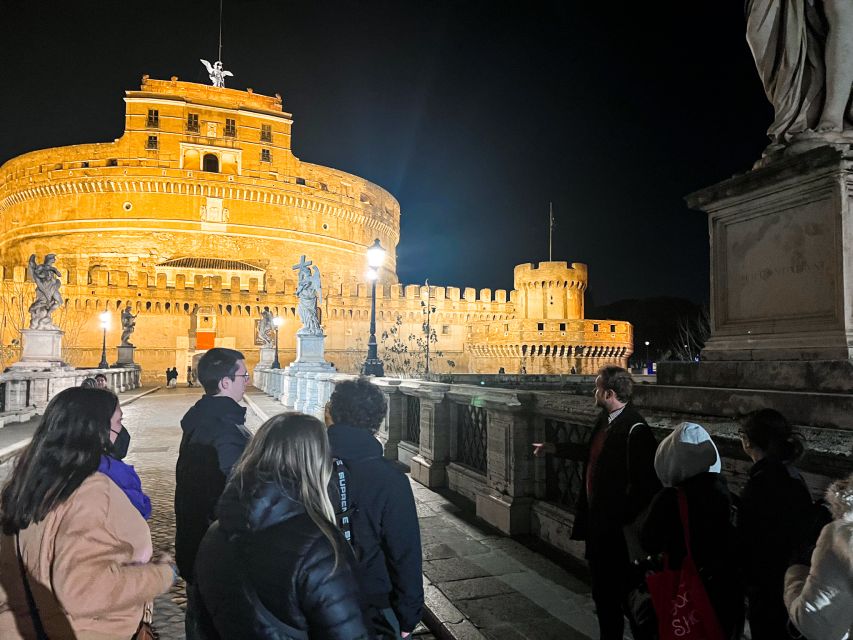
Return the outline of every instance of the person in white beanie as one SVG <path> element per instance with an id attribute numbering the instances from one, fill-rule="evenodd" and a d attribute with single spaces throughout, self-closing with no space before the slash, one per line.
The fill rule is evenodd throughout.
<path id="1" fill-rule="evenodd" d="M 811 566 L 796 564 L 789 567 L 785 575 L 784 592 L 784 601 L 791 620 L 800 632 L 809 640 L 842 640 L 853 637 L 853 473 L 845 479 L 837 481 L 827 489 L 826 498 L 834 519 L 822 529 L 811 559 Z"/>
<path id="2" fill-rule="evenodd" d="M 716 447 L 707 431 L 699 424 L 684 422 L 674 429 L 658 446 L 655 457 L 655 470 L 664 487 L 654 498 L 640 526 L 640 542 L 644 550 L 651 555 L 666 553 L 672 566 L 678 566 L 685 555 L 684 535 L 678 505 L 678 491 L 684 492 L 687 502 L 691 552 L 719 621 L 728 638 L 739 638 L 743 623 L 743 589 L 738 570 L 734 528 L 732 522 L 732 498 L 724 478 L 721 474 L 721 461 Z"/>

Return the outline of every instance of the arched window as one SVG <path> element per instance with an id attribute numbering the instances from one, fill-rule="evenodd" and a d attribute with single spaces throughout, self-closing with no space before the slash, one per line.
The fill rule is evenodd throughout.
<path id="1" fill-rule="evenodd" d="M 208 153 L 204 155 L 203 160 L 203 171 L 208 172 L 219 172 L 219 160 L 215 154 Z"/>

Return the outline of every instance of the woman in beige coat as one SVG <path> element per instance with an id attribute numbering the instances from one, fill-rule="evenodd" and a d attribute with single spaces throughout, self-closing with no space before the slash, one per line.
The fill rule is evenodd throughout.
<path id="1" fill-rule="evenodd" d="M 121 428 L 121 409 L 114 393 L 98 389 L 68 388 L 51 400 L 29 446 L 21 453 L 0 498 L 0 638 L 101 640 L 130 639 L 140 626 L 146 604 L 173 585 L 176 573 L 169 557 L 152 560 L 153 550 L 148 524 L 120 486 L 98 470 L 102 456 L 109 456 Z"/>

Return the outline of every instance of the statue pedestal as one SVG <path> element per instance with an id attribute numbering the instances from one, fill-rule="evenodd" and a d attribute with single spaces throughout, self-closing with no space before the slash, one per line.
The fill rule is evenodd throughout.
<path id="1" fill-rule="evenodd" d="M 849 361 L 853 358 L 853 253 L 853 205 L 848 192 L 853 176 L 853 152 L 823 147 L 788 158 L 697 192 L 687 197 L 689 206 L 709 213 L 711 256 L 711 336 L 702 352 L 703 361 Z"/>
<path id="2" fill-rule="evenodd" d="M 264 367 L 270 367 L 274 361 L 275 353 L 275 347 L 262 346 L 259 350 L 260 354 L 259 361 L 257 366 Z"/>
<path id="3" fill-rule="evenodd" d="M 324 344 L 325 336 L 321 334 L 320 335 L 308 334 L 300 334 L 298 330 L 296 335 L 297 349 L 297 357 L 293 364 L 320 364 L 325 365 L 324 370 L 331 366 L 324 360 Z"/>
<path id="4" fill-rule="evenodd" d="M 20 361 L 13 364 L 12 368 L 31 369 L 67 368 L 67 366 L 62 360 L 62 331 L 54 329 L 45 330 L 25 329 L 22 333 L 22 356 Z"/>
<path id="5" fill-rule="evenodd" d="M 117 361 L 114 366 L 118 367 L 135 366 L 134 357 L 135 345 L 119 345 L 117 348 Z"/>

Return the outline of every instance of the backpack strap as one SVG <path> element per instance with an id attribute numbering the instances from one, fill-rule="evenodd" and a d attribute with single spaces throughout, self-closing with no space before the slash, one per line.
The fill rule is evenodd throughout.
<path id="1" fill-rule="evenodd" d="M 344 462 L 341 458 L 333 457 L 334 471 L 336 480 L 335 484 L 338 491 L 338 508 L 335 513 L 337 524 L 348 544 L 353 545 L 352 535 L 351 516 L 355 509 L 352 505 L 349 492 L 349 472 Z"/>

